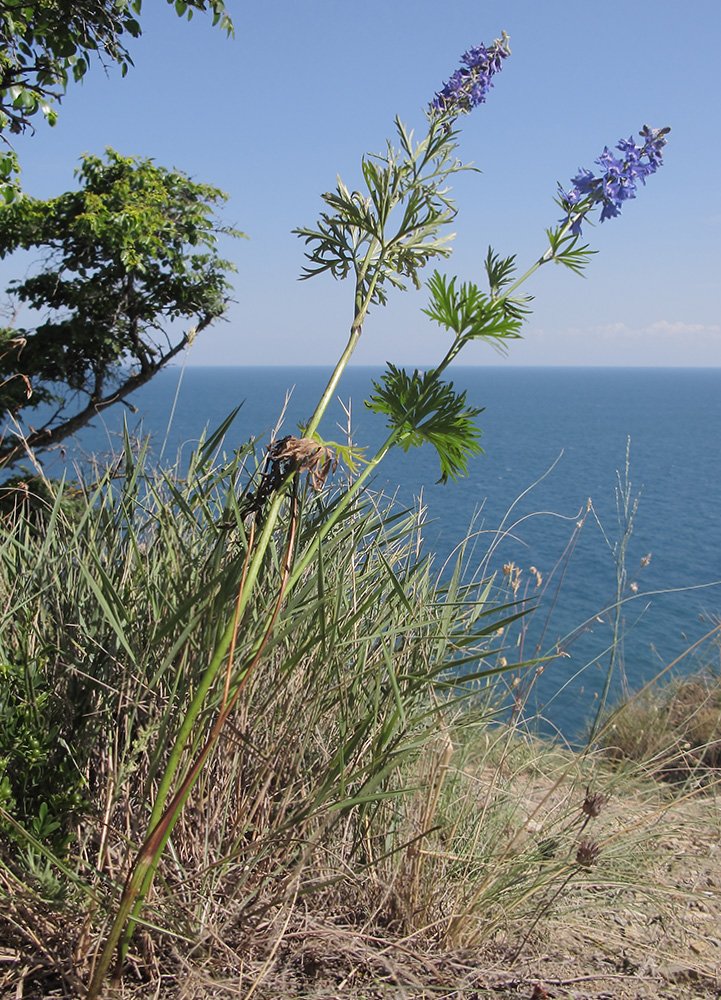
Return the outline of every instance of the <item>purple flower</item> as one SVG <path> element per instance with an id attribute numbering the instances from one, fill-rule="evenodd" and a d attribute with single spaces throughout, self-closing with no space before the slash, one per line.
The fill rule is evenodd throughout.
<path id="1" fill-rule="evenodd" d="M 480 45 L 470 49 L 461 56 L 461 67 L 457 69 L 431 103 L 430 108 L 431 112 L 448 113 L 454 117 L 461 113 L 468 113 L 475 107 L 485 102 L 486 95 L 492 84 L 491 77 L 502 69 L 503 61 L 510 53 L 508 34 L 504 31 L 500 40 L 496 39 L 490 48 Z"/>
<path id="2" fill-rule="evenodd" d="M 639 180 L 645 185 L 646 178 L 655 172 L 662 164 L 662 152 L 670 128 L 654 129 L 644 126 L 639 134 L 644 141 L 642 146 L 635 145 L 633 138 L 619 140 L 616 148 L 623 156 L 617 157 L 607 147 L 595 162 L 602 168 L 598 176 L 583 167 L 572 181 L 573 187 L 567 192 L 559 187 L 560 201 L 570 217 L 575 215 L 570 232 L 575 235 L 581 234 L 581 225 L 587 212 L 596 205 L 602 205 L 600 221 L 619 216 L 623 201 L 636 197 L 636 187 Z"/>

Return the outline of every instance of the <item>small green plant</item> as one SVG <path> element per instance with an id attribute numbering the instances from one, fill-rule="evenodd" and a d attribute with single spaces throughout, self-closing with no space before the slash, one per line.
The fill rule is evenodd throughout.
<path id="1" fill-rule="evenodd" d="M 46 674 L 47 659 L 40 657 L 17 663 L 0 664 L 0 807 L 60 857 L 65 855 L 74 838 L 74 820 L 89 806 L 83 763 L 76 755 L 83 753 L 84 740 L 76 727 L 80 714 L 78 705 L 71 706 L 61 700 L 53 677 Z M 0 816 L 0 834 L 22 843 L 22 836 Z"/>

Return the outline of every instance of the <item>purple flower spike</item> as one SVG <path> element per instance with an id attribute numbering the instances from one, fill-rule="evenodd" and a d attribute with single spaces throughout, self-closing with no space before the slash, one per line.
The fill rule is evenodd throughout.
<path id="1" fill-rule="evenodd" d="M 652 129 L 645 125 L 639 134 L 644 141 L 642 146 L 637 146 L 632 138 L 620 140 L 615 148 L 623 154 L 619 159 L 606 147 L 596 162 L 601 168 L 599 177 L 583 167 L 572 181 L 573 187 L 567 192 L 559 189 L 560 199 L 569 215 L 573 215 L 576 206 L 582 206 L 582 213 L 574 219 L 571 229 L 573 235 L 581 234 L 581 226 L 587 211 L 597 205 L 602 205 L 600 218 L 602 222 L 620 215 L 622 202 L 636 197 L 636 187 L 639 180 L 645 185 L 646 177 L 654 173 L 662 164 L 662 151 L 671 128 Z"/>
<path id="2" fill-rule="evenodd" d="M 468 113 L 475 107 L 485 102 L 486 95 L 492 84 L 491 77 L 502 69 L 503 61 L 510 53 L 508 34 L 504 31 L 500 40 L 496 39 L 490 48 L 480 45 L 470 49 L 461 56 L 461 66 L 444 85 L 443 89 L 436 95 L 430 106 L 431 111 L 448 113 L 454 117 L 460 113 Z"/>

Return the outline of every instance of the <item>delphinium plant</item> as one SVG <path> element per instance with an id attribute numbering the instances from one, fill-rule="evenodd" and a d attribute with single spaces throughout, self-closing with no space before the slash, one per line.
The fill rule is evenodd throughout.
<path id="1" fill-rule="evenodd" d="M 424 133 L 419 140 L 398 117 L 395 122 L 395 143 L 387 142 L 384 152 L 364 157 L 361 166 L 364 190 L 352 190 L 339 180 L 336 189 L 322 196 L 326 206 L 316 226 L 296 230 L 306 245 L 305 279 L 324 273 L 352 282 L 353 316 L 348 341 L 312 416 L 300 434 L 272 443 L 254 486 L 236 513 L 244 533 L 243 562 L 235 604 L 216 630 L 217 639 L 188 706 L 172 737 L 144 842 L 131 869 L 111 930 L 96 965 L 87 996 L 97 997 L 118 946 L 121 960 L 168 838 L 223 729 L 273 638 L 283 603 L 289 601 L 334 529 L 344 520 L 389 450 L 429 444 L 437 451 L 442 482 L 464 476 L 470 459 L 480 451 L 477 410 L 444 376 L 448 367 L 471 341 L 484 340 L 503 351 L 518 336 L 529 310 L 529 298 L 518 289 L 542 265 L 554 261 L 580 273 L 592 252 L 582 241 L 582 224 L 599 209 L 601 221 L 618 216 L 622 206 L 660 165 L 668 129 L 642 128 L 640 146 L 630 139 L 618 143 L 618 156 L 605 148 L 598 161 L 599 172 L 580 170 L 568 191 L 557 191 L 562 219 L 546 232 L 547 245 L 533 265 L 518 279 L 514 257 L 502 257 L 489 248 L 485 261 L 485 287 L 434 271 L 426 283 L 430 298 L 424 312 L 450 334 L 450 342 L 435 368 L 420 373 L 389 365 L 365 405 L 386 417 L 388 434 L 378 452 L 368 460 L 351 445 L 339 445 L 320 436 L 319 425 L 361 335 L 370 307 L 385 305 L 390 291 L 421 286 L 421 269 L 451 254 L 449 225 L 457 215 L 448 187 L 453 174 L 470 168 L 455 156 L 462 117 L 483 104 L 510 51 L 506 33 L 489 47 L 480 45 L 463 54 L 461 65 L 427 107 Z M 311 531 L 299 531 L 298 496 L 303 473 L 319 491 L 340 459 L 349 467 L 350 481 L 333 502 L 319 506 Z M 263 614 L 254 613 L 251 630 L 246 613 L 261 594 Z M 219 704 L 213 723 L 208 722 L 211 707 Z M 187 763 L 189 746 L 195 757 Z"/>

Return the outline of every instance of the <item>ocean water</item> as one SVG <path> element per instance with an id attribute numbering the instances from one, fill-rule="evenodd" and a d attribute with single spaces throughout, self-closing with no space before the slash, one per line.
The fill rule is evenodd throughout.
<path id="1" fill-rule="evenodd" d="M 541 709 L 547 727 L 576 737 L 594 713 L 607 673 L 613 629 L 607 608 L 616 594 L 616 556 L 620 533 L 617 505 L 619 482 L 625 489 L 627 456 L 631 504 L 638 504 L 626 550 L 626 569 L 639 591 L 625 593 L 621 655 L 614 669 L 611 694 L 616 697 L 624 682 L 634 689 L 649 680 L 709 631 L 721 612 L 721 369 L 458 368 L 450 373 L 457 388 L 466 389 L 468 403 L 486 408 L 479 418 L 484 454 L 471 461 L 469 475 L 458 483 L 438 484 L 438 459 L 430 447 L 390 454 L 374 484 L 411 506 L 420 495 L 428 509 L 426 542 L 439 569 L 474 524 L 476 562 L 498 541 L 489 567 L 497 572 L 509 561 L 522 568 L 522 589 L 533 565 L 551 582 L 525 636 L 524 655 L 531 655 L 542 633 L 544 649 L 586 623 L 565 656 L 550 663 L 536 683 L 528 708 Z M 141 418 L 156 454 L 172 460 L 189 452 L 204 428 L 214 429 L 239 402 L 243 406 L 225 441 L 228 450 L 254 436 L 266 441 L 292 388 L 282 433 L 292 433 L 309 416 L 330 372 L 322 368 L 194 368 L 166 370 L 130 398 L 138 413 L 117 406 L 80 435 L 63 460 L 117 446 L 124 413 L 132 428 Z M 354 441 L 373 450 L 386 436 L 383 421 L 362 407 L 381 369 L 357 367 L 347 370 L 339 387 L 339 396 L 350 405 Z M 338 403 L 320 428 L 325 437 L 342 441 L 347 420 Z M 591 501 L 568 563 L 561 557 Z M 679 672 L 698 666 L 692 652 L 678 663 Z M 496 533 L 500 524 L 508 531 L 501 540 Z M 59 457 L 49 472 L 59 472 Z"/>

